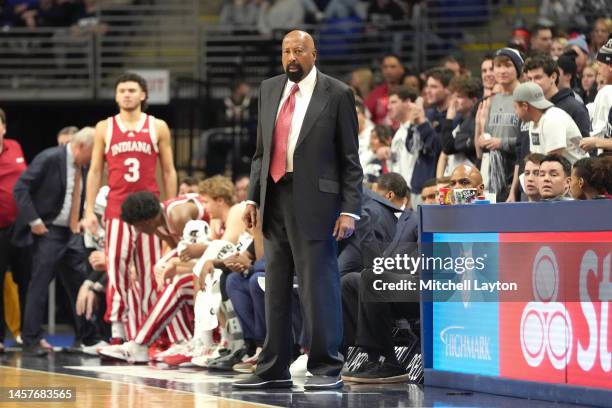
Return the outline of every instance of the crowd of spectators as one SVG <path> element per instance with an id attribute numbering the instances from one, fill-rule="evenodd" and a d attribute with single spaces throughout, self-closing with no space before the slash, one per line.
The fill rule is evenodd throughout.
<path id="1" fill-rule="evenodd" d="M 97 23 L 96 12 L 98 9 L 98 0 L 4 0 L 0 2 L 0 24 L 4 27 L 25 27 L 30 28 L 45 27 L 60 28 L 58 27 L 83 26 Z"/>

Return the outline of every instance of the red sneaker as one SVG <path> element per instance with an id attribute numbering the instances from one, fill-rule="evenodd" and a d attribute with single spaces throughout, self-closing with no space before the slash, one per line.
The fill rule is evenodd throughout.
<path id="1" fill-rule="evenodd" d="M 150 359 L 150 360 L 154 361 L 157 355 L 158 354 L 166 350 L 170 347 L 169 343 L 160 338 L 160 339 L 156 340 L 148 349 L 148 355 Z"/>

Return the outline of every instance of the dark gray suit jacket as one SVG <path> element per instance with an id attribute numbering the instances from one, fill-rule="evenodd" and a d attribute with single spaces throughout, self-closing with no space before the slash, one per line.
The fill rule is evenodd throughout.
<path id="1" fill-rule="evenodd" d="M 311 240 L 330 239 L 337 216 L 342 212 L 360 215 L 362 177 L 363 175 L 358 156 L 358 126 L 353 93 L 347 85 L 318 71 L 317 79 L 313 94 L 306 112 L 293 156 L 293 203 L 298 224 L 302 232 Z M 266 227 L 265 206 L 273 142 L 273 135 L 278 108 L 287 79 L 285 74 L 262 81 L 259 91 L 259 113 L 257 135 L 257 147 L 252 161 L 248 199 L 256 202 L 259 206 L 265 234 Z"/>
<path id="2" fill-rule="evenodd" d="M 40 217 L 47 227 L 60 213 L 65 198 L 66 188 L 67 166 L 66 162 L 67 158 L 66 146 L 57 146 L 45 150 L 37 155 L 15 184 L 14 195 L 19 211 L 14 230 L 13 241 L 17 246 L 26 246 L 33 243 L 29 223 Z M 82 188 L 81 206 L 84 202 L 85 188 Z M 87 176 L 87 169 L 83 169 L 83 181 Z"/>

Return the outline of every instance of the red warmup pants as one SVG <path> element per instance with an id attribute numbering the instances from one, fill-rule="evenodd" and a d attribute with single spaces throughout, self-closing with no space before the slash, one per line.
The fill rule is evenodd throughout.
<path id="1" fill-rule="evenodd" d="M 137 330 L 149 315 L 157 297 L 155 277 L 153 271 L 154 266 L 161 256 L 161 240 L 153 235 L 137 233 L 133 227 L 118 218 L 106 220 L 106 245 L 105 249 L 108 277 L 106 321 L 124 323 L 127 339 L 131 340 L 135 337 Z M 136 272 L 136 277 L 130 277 L 130 266 L 133 261 Z"/>

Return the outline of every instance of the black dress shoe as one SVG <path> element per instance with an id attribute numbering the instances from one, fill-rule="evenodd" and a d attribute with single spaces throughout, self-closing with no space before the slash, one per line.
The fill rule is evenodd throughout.
<path id="1" fill-rule="evenodd" d="M 271 380 L 266 380 L 254 374 L 246 379 L 237 381 L 232 384 L 234 388 L 245 389 L 260 389 L 283 388 L 291 388 L 293 385 L 291 378 Z"/>
<path id="2" fill-rule="evenodd" d="M 307 377 L 304 386 L 304 390 L 326 390 L 342 388 L 344 384 L 340 376 L 329 376 L 315 375 L 311 377 Z"/>
<path id="3" fill-rule="evenodd" d="M 342 378 L 347 381 L 366 384 L 382 384 L 406 382 L 410 381 L 410 377 L 406 370 L 398 364 L 384 361 L 379 362 L 366 362 L 359 370 L 352 372 L 348 372 L 342 375 Z"/>
<path id="4" fill-rule="evenodd" d="M 22 353 L 25 355 L 38 357 L 42 357 L 47 355 L 49 351 L 38 344 L 32 345 L 27 345 L 23 345 Z"/>

